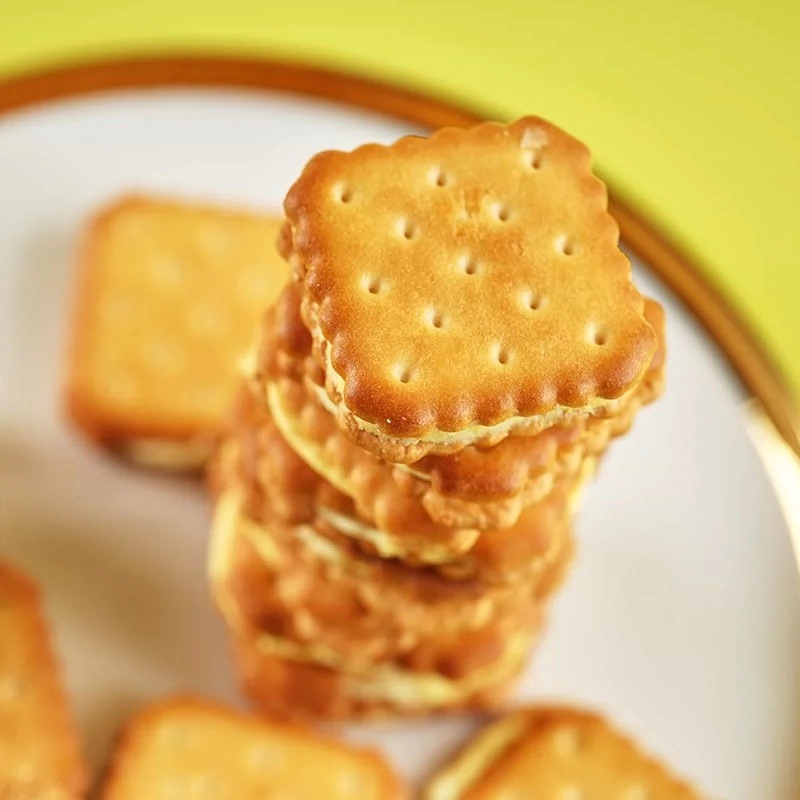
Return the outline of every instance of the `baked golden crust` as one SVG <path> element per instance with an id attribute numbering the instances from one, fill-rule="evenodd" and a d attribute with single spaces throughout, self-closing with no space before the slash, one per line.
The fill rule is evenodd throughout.
<path id="1" fill-rule="evenodd" d="M 376 752 L 338 742 L 297 726 L 264 721 L 197 698 L 184 696 L 170 698 L 142 709 L 127 723 L 114 751 L 108 776 L 100 795 L 103 800 L 148 800 L 167 796 L 184 799 L 205 797 L 217 800 L 280 796 L 286 800 L 305 800 L 312 797 L 375 800 L 400 800 L 409 797 L 409 792 L 382 757 Z"/>
<path id="2" fill-rule="evenodd" d="M 643 316 L 643 300 L 630 281 L 630 264 L 618 247 L 618 228 L 608 213 L 605 186 L 591 174 L 588 150 L 576 140 L 542 119 L 528 117 L 508 126 L 486 123 L 469 130 L 443 128 L 427 140 L 408 136 L 390 147 L 369 144 L 350 153 L 326 152 L 313 157 L 285 200 L 292 268 L 304 284 L 304 317 L 319 348 L 329 393 L 344 420 L 375 439 L 359 441 L 394 462 L 417 460 L 424 452 L 453 452 L 468 444 L 499 440 L 516 428 L 547 427 L 557 419 L 586 413 L 622 396 L 639 381 L 655 350 L 655 335 Z"/>
<path id="3" fill-rule="evenodd" d="M 124 455 L 132 448 L 144 460 L 176 460 L 181 453 L 158 451 L 158 443 L 206 444 L 220 433 L 238 381 L 237 360 L 248 347 L 258 320 L 289 274 L 274 245 L 282 221 L 276 217 L 140 196 L 124 197 L 101 209 L 88 224 L 82 241 L 65 391 L 66 411 L 74 423 L 95 440 L 119 446 Z M 146 448 L 134 447 L 145 439 Z"/>
<path id="4" fill-rule="evenodd" d="M 540 707 L 518 710 L 486 727 L 454 761 L 433 778 L 424 792 L 424 800 L 491 800 L 502 797 L 547 797 L 646 798 L 662 800 L 700 800 L 700 795 L 685 782 L 671 775 L 664 767 L 597 715 L 565 707 Z"/>
<path id="5" fill-rule="evenodd" d="M 32 581 L 0 560 L 0 798 L 15 800 L 50 798 L 54 800 L 79 800 L 88 787 L 88 771 L 84 761 L 78 736 L 60 680 L 58 665 L 52 649 L 38 589 Z"/>

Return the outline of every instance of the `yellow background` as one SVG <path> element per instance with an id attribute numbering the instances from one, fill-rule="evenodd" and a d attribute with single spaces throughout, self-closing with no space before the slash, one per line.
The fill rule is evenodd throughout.
<path id="1" fill-rule="evenodd" d="M 797 393 L 800 383 L 800 0 L 701 0 L 697 2 L 492 0 L 451 2 L 416 0 L 281 0 L 216 0 L 0 0 L 0 76 L 97 56 L 184 51 L 283 56 L 342 67 L 463 101 L 504 117 L 539 112 L 590 143 L 600 169 L 617 191 L 698 259 L 772 350 Z"/>

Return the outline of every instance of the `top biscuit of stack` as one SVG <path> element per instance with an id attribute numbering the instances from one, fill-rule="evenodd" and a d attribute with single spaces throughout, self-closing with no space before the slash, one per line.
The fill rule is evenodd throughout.
<path id="1" fill-rule="evenodd" d="M 449 454 L 472 444 L 493 445 L 510 434 L 533 434 L 571 416 L 613 412 L 616 402 L 636 386 L 653 355 L 657 338 L 643 316 L 644 300 L 630 281 L 630 264 L 618 246 L 618 227 L 608 212 L 605 185 L 591 173 L 589 152 L 581 143 L 544 120 L 530 116 L 507 126 L 489 122 L 470 129 L 443 129 L 428 139 L 406 137 L 389 147 L 371 144 L 347 153 L 329 150 L 312 159 L 287 196 L 282 248 L 304 289 L 303 316 L 314 338 L 316 356 L 325 372 L 325 390 L 318 393 L 353 440 L 390 462 L 411 463 L 428 454 Z"/>

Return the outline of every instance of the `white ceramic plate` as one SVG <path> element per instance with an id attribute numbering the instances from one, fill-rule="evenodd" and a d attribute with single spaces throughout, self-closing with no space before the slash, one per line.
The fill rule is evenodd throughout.
<path id="1" fill-rule="evenodd" d="M 80 725 L 94 764 L 102 762 L 114 729 L 135 706 L 168 692 L 190 690 L 238 704 L 223 628 L 209 602 L 204 567 L 208 511 L 200 486 L 130 469 L 93 449 L 65 424 L 59 413 L 59 383 L 74 240 L 82 221 L 100 203 L 130 188 L 274 209 L 309 156 L 322 148 L 350 148 L 369 139 L 387 142 L 412 129 L 408 124 L 342 104 L 282 94 L 184 88 L 122 91 L 33 107 L 0 119 L 0 433 L 2 497 L 0 552 L 42 581 Z M 742 390 L 713 342 L 676 298 L 659 283 L 645 264 L 635 264 L 638 286 L 664 303 L 668 311 L 669 379 L 665 397 L 641 414 L 631 435 L 614 446 L 580 516 L 578 564 L 554 605 L 546 637 L 515 695 L 515 701 L 550 700 L 575 702 L 599 708 L 714 797 L 764 799 L 797 797 L 800 737 L 800 589 L 789 533 L 764 466 L 747 434 Z M 346 727 L 345 736 L 383 748 L 403 774 L 418 782 L 475 728 L 476 719 L 460 718 Z"/>

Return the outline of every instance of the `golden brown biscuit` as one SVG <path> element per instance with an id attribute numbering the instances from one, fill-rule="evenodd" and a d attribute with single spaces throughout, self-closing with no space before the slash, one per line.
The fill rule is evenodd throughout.
<path id="1" fill-rule="evenodd" d="M 100 796 L 105 800 L 139 800 L 207 798 L 215 800 L 244 800 L 248 798 L 280 798 L 284 800 L 307 800 L 315 797 L 373 800 L 398 800 L 409 796 L 408 791 L 381 756 L 374 752 L 335 741 L 299 727 L 260 720 L 196 698 L 174 697 L 145 708 L 128 722 L 113 755 L 109 774 Z"/>
<path id="2" fill-rule="evenodd" d="M 104 207 L 89 223 L 83 237 L 65 397 L 68 416 L 94 440 L 113 445 L 138 462 L 172 468 L 196 467 L 208 457 L 214 439 L 221 429 L 237 383 L 237 361 L 249 345 L 257 321 L 289 274 L 274 245 L 281 223 L 277 217 L 131 195 Z"/>
<path id="3" fill-rule="evenodd" d="M 482 631 L 501 637 L 540 624 L 542 600 L 554 589 L 569 560 L 569 547 L 532 579 L 493 586 L 474 580 L 449 581 L 431 570 L 409 568 L 399 563 L 345 551 L 310 526 L 259 525 L 243 516 L 239 491 L 230 488 L 217 502 L 209 556 L 209 574 L 215 601 L 230 627 L 241 632 L 259 632 L 295 642 L 308 649 L 319 663 L 365 670 L 379 661 L 399 660 L 423 644 Z"/>
<path id="4" fill-rule="evenodd" d="M 433 778 L 424 793 L 425 800 L 508 800 L 519 798 L 592 798 L 596 800 L 698 800 L 701 796 L 686 783 L 670 775 L 664 767 L 648 756 L 599 716 L 571 709 L 542 707 L 517 711 L 485 728 L 454 761 Z"/>
<path id="5" fill-rule="evenodd" d="M 262 327 L 253 391 L 267 404 L 286 441 L 320 476 L 354 499 L 360 514 L 388 533 L 405 532 L 405 545 L 412 545 L 407 534 L 416 530 L 421 547 L 430 539 L 444 553 L 471 546 L 477 529 L 503 528 L 516 524 L 525 508 L 544 497 L 559 477 L 577 474 L 585 455 L 598 456 L 612 438 L 627 430 L 640 406 L 657 397 L 663 378 L 664 344 L 663 311 L 655 301 L 645 300 L 645 318 L 657 333 L 659 346 L 642 382 L 612 417 L 591 417 L 552 427 L 535 436 L 510 436 L 491 448 L 470 446 L 450 456 L 427 456 L 411 466 L 387 464 L 343 437 L 331 414 L 316 397 L 320 387 L 308 373 L 310 337 L 299 315 L 300 294 L 296 284 L 285 287 Z M 428 518 L 439 525 L 432 529 Z"/>
<path id="6" fill-rule="evenodd" d="M 58 666 L 52 650 L 38 590 L 33 582 L 7 564 L 0 562 L 0 798 L 11 800 L 68 800 L 81 798 L 88 785 L 88 773 L 60 680 Z"/>
<path id="7" fill-rule="evenodd" d="M 506 641 L 503 649 L 493 661 L 456 677 L 449 677 L 438 671 L 427 672 L 419 667 L 410 669 L 398 664 L 384 663 L 367 672 L 353 673 L 316 663 L 301 652 L 287 651 L 273 641 L 239 636 L 234 638 L 235 661 L 243 690 L 257 709 L 268 716 L 291 719 L 325 718 L 344 719 L 416 715 L 495 707 L 504 700 L 525 661 L 530 645 L 530 636 L 523 632 L 517 637 Z"/>
<path id="8" fill-rule="evenodd" d="M 283 242 L 295 274 L 304 284 L 303 312 L 326 376 L 326 388 L 344 428 L 361 443 L 389 461 L 410 463 L 429 453 L 452 453 L 470 444 L 497 443 L 511 433 L 534 433 L 571 416 L 588 414 L 613 404 L 637 385 L 654 353 L 656 338 L 643 316 L 643 299 L 630 281 L 630 263 L 618 248 L 618 227 L 607 211 L 606 187 L 591 173 L 589 152 L 581 143 L 544 120 L 530 116 L 507 126 L 487 122 L 471 129 L 444 128 L 428 139 L 408 136 L 390 147 L 368 144 L 350 153 L 331 151 L 314 156 L 286 197 L 285 207 L 292 244 Z"/>

